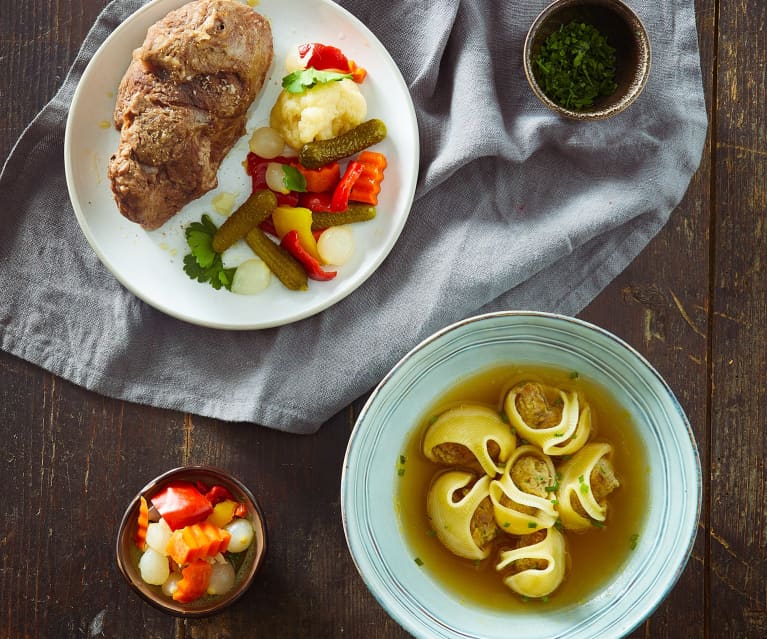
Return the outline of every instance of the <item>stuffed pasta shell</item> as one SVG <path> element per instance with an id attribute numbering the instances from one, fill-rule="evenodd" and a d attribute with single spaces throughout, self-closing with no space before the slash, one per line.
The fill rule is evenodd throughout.
<path id="1" fill-rule="evenodd" d="M 494 476 L 503 470 L 498 464 L 506 461 L 516 445 L 516 438 L 509 426 L 502 420 L 497 412 L 481 404 L 462 404 L 461 406 L 445 411 L 429 427 L 425 434 L 423 442 L 423 452 L 429 460 L 448 465 L 473 465 L 477 462 L 488 476 Z"/>
<path id="2" fill-rule="evenodd" d="M 489 493 L 493 506 L 496 522 L 502 531 L 510 534 L 525 535 L 533 528 L 548 528 L 554 524 L 558 516 L 551 499 L 555 493 L 556 473 L 552 460 L 533 445 L 523 445 L 514 451 L 508 461 L 504 472 L 500 479 L 490 482 Z"/>
<path id="3" fill-rule="evenodd" d="M 533 382 L 525 382 L 514 387 L 505 397 L 504 408 L 508 419 L 522 438 L 542 449 L 543 453 L 554 456 L 571 455 L 581 448 L 588 440 L 591 430 L 591 412 L 588 403 L 582 401 L 576 392 L 568 392 Z"/>
<path id="4" fill-rule="evenodd" d="M 498 532 L 494 519 L 492 506 L 488 494 L 490 479 L 487 475 L 475 481 L 476 477 L 471 473 L 458 470 L 450 470 L 438 474 L 432 482 L 427 495 L 427 513 L 432 527 L 439 541 L 454 554 L 468 559 L 477 560 L 486 558 L 491 553 L 491 544 Z"/>
<path id="5" fill-rule="evenodd" d="M 517 548 L 501 551 L 499 562 L 496 566 L 496 570 L 504 573 L 503 580 L 504 584 L 516 593 L 526 597 L 537 598 L 549 595 L 562 583 L 566 570 L 566 544 L 564 536 L 554 526 L 519 538 Z"/>
<path id="6" fill-rule="evenodd" d="M 585 446 L 561 467 L 561 476 L 558 500 L 561 522 L 566 529 L 575 530 L 583 530 L 592 526 L 592 521 L 605 522 L 608 507 L 606 497 L 621 485 L 613 470 L 612 459 L 613 449 L 611 445 L 606 443 L 590 443 Z"/>

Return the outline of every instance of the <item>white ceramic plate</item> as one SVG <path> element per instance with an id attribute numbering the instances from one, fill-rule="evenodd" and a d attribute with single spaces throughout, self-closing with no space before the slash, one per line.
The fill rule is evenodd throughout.
<path id="1" fill-rule="evenodd" d="M 409 352 L 376 387 L 360 414 L 349 441 L 341 482 L 341 504 L 345 534 L 353 559 L 366 584 L 387 612 L 413 636 L 434 639 L 503 639 L 513 636 L 528 639 L 615 639 L 626 635 L 651 613 L 676 582 L 689 557 L 696 533 L 702 495 L 700 461 L 687 417 L 667 384 L 641 354 L 607 331 L 577 319 L 535 312 L 503 312 L 470 318 L 436 333 Z M 644 448 L 648 464 L 648 508 L 637 546 L 619 572 L 582 602 L 541 612 L 534 606 L 522 612 L 484 608 L 456 596 L 413 560 L 413 551 L 403 536 L 395 503 L 397 496 L 397 461 L 412 430 L 421 422 L 430 404 L 461 381 L 483 371 L 511 364 L 534 364 L 577 372 L 603 388 L 630 414 Z"/>
<path id="2" fill-rule="evenodd" d="M 183 320 L 200 325 L 228 329 L 253 329 L 282 325 L 313 315 L 347 296 L 367 279 L 387 256 L 403 228 L 411 206 L 417 178 L 419 150 L 417 124 L 413 104 L 401 74 L 383 45 L 357 18 L 329 0 L 261 0 L 255 9 L 271 20 L 276 55 L 263 91 L 250 108 L 246 135 L 234 146 L 219 170 L 219 187 L 189 204 L 161 228 L 150 233 L 122 217 L 115 205 L 106 174 L 108 158 L 117 150 L 119 134 L 111 125 L 117 87 L 130 61 L 132 50 L 142 44 L 148 27 L 174 9 L 185 4 L 185 0 L 153 0 L 122 23 L 96 52 L 84 73 L 73 99 L 65 133 L 65 164 L 68 189 L 79 224 L 98 257 L 127 289 L 155 308 Z M 369 73 L 360 88 L 368 101 L 368 116 L 382 119 L 387 125 L 389 137 L 376 147 L 389 158 L 376 220 L 352 226 L 356 248 L 354 257 L 331 282 L 310 282 L 308 292 L 287 291 L 274 276 L 269 289 L 255 296 L 241 296 L 191 280 L 181 269 L 187 249 L 183 228 L 207 212 L 218 226 L 226 219 L 214 211 L 210 201 L 221 192 L 237 193 L 237 206 L 250 194 L 250 180 L 243 168 L 250 131 L 268 123 L 269 113 L 281 87 L 285 59 L 291 47 L 307 41 L 337 45 Z M 236 262 L 253 255 L 242 245 L 225 256 Z"/>

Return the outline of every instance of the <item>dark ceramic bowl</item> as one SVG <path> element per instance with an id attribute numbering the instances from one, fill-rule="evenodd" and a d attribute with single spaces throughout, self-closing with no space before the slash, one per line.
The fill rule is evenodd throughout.
<path id="1" fill-rule="evenodd" d="M 127 507 L 118 531 L 116 546 L 116 557 L 119 568 L 128 583 L 139 596 L 161 611 L 181 617 L 201 617 L 217 613 L 237 600 L 248 589 L 264 559 L 266 548 L 266 527 L 262 512 L 252 493 L 238 480 L 226 471 L 206 466 L 186 466 L 167 471 L 146 484 Z M 171 481 L 202 481 L 206 486 L 221 485 L 228 489 L 236 501 L 246 504 L 254 530 L 254 539 L 245 553 L 244 559 L 237 570 L 234 587 L 228 592 L 219 596 L 205 596 L 194 602 L 183 604 L 163 595 L 160 587 L 147 584 L 141 578 L 138 566 L 140 553 L 133 540 L 136 533 L 139 508 L 139 499 L 143 495 L 147 500 Z"/>
<path id="2" fill-rule="evenodd" d="M 619 0 L 556 0 L 539 14 L 530 28 L 524 45 L 523 64 L 526 77 L 535 95 L 551 110 L 565 117 L 577 120 L 596 120 L 609 118 L 623 111 L 636 100 L 646 85 L 651 65 L 651 51 L 649 37 L 639 17 L 625 4 Z M 534 61 L 542 45 L 550 35 L 573 20 L 582 21 L 595 27 L 616 50 L 616 90 L 612 95 L 599 97 L 592 106 L 581 110 L 570 109 L 557 104 L 544 93 L 539 81 L 537 68 Z"/>

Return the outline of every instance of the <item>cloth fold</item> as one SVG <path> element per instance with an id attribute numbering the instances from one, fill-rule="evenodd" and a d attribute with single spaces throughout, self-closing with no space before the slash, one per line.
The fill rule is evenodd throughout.
<path id="1" fill-rule="evenodd" d="M 79 229 L 67 195 L 63 162 L 63 140 L 68 106 L 87 62 L 112 30 L 145 2 L 141 0 L 113 0 L 98 17 L 59 92 L 22 134 L 0 174 L 0 199 L 4 202 L 0 232 L 0 347 L 71 381 L 108 396 L 233 421 L 245 421 L 297 433 L 311 433 L 335 413 L 375 385 L 402 355 L 438 328 L 478 312 L 520 308 L 577 314 L 651 241 L 681 199 L 700 160 L 707 126 L 699 59 L 693 0 L 629 1 L 652 37 L 653 65 L 646 90 L 627 111 L 605 122 L 582 123 L 563 120 L 539 104 L 524 80 L 520 56 L 526 31 L 547 0 L 499 3 L 492 0 L 400 0 L 383 9 L 374 0 L 341 0 L 341 4 L 364 22 L 381 39 L 401 69 L 416 105 L 421 139 L 421 169 L 414 205 L 402 236 L 377 272 L 350 296 L 316 316 L 280 328 L 246 332 L 228 332 L 189 325 L 158 312 L 127 292 L 98 260 Z"/>

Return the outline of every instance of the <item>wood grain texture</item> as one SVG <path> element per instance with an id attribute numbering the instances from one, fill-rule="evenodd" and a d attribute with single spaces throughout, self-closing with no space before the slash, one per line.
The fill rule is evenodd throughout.
<path id="1" fill-rule="evenodd" d="M 404 638 L 408 635 L 388 617 L 363 584 L 346 549 L 340 515 L 339 477 L 347 438 L 364 398 L 334 417 L 314 437 L 300 437 L 120 402 L 90 393 L 0 351 L 0 428 L 3 434 L 4 489 L 0 493 L 0 639 L 24 637 L 175 637 L 179 639 L 247 636 Z M 761 639 L 767 636 L 767 444 L 764 403 L 767 392 L 766 302 L 767 210 L 767 4 L 754 0 L 696 0 L 702 64 L 711 127 L 701 166 L 684 200 L 656 239 L 580 316 L 615 332 L 646 356 L 671 385 L 690 418 L 703 463 L 705 494 L 693 555 L 676 586 L 651 617 L 629 636 L 651 638 Z M 113 542 L 123 507 L 147 479 L 181 463 L 211 463 L 232 471 L 253 489 L 267 516 L 269 545 L 266 562 L 253 588 L 234 606 L 212 620 L 183 621 L 163 615 L 141 602 L 123 582 L 113 558 Z M 0 11 L 0 154 L 4 159 L 22 129 L 58 88 L 86 33 L 106 0 L 42 0 L 4 4 Z"/>
<path id="2" fill-rule="evenodd" d="M 767 4 L 759 2 L 722 2 L 719 9 L 718 53 L 719 65 L 717 93 L 720 97 L 715 133 L 716 191 L 714 200 L 716 213 L 712 229 L 715 240 L 713 279 L 712 360 L 711 553 L 710 562 L 712 627 L 718 637 L 767 637 L 767 475 L 764 461 L 767 454 L 767 408 L 767 345 L 764 338 L 767 319 L 767 284 L 764 277 L 767 252 L 767 100 L 765 76 L 767 67 Z"/>

